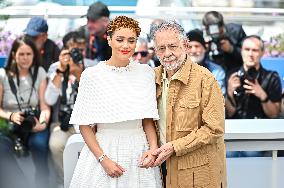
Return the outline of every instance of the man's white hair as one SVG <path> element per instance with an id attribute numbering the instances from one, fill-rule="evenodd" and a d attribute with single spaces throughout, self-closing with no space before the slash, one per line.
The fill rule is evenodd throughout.
<path id="1" fill-rule="evenodd" d="M 184 40 L 187 39 L 186 36 L 186 34 L 182 26 L 174 20 L 163 20 L 161 23 L 157 24 L 151 24 L 150 29 L 150 35 L 151 39 L 155 41 L 156 39 L 156 33 L 165 30 L 173 30 L 177 32 L 180 36 L 180 38 Z"/>

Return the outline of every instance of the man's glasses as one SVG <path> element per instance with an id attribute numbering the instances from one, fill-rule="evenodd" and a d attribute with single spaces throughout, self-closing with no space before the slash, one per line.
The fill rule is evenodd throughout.
<path id="1" fill-rule="evenodd" d="M 148 55 L 148 51 L 139 51 L 141 52 L 136 52 L 132 55 L 135 56 L 137 56 L 139 53 L 141 56 L 142 57 L 146 57 Z"/>
<path id="2" fill-rule="evenodd" d="M 175 51 L 180 47 L 178 45 L 174 44 L 169 44 L 166 46 L 158 46 L 156 49 L 158 53 L 164 53 L 166 50 L 167 47 L 170 51 Z"/>

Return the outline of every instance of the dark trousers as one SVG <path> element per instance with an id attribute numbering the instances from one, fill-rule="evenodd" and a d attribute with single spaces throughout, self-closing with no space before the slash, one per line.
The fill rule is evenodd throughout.
<path id="1" fill-rule="evenodd" d="M 48 158 L 48 146 L 49 134 L 49 130 L 48 128 L 40 132 L 34 133 L 33 132 L 29 139 L 29 146 L 34 164 L 35 166 L 35 187 L 46 188 L 50 187 L 49 186 L 49 177 Z"/>
<path id="2" fill-rule="evenodd" d="M 14 154 L 13 148 L 13 144 L 10 139 L 0 134 L 0 187 L 3 188 L 9 188 L 30 187 L 29 183 L 20 167 L 18 164 Z"/>
<path id="3" fill-rule="evenodd" d="M 161 166 L 162 177 L 163 183 L 163 187 L 166 188 L 166 178 L 167 172 L 166 165 L 166 161 L 162 163 Z"/>

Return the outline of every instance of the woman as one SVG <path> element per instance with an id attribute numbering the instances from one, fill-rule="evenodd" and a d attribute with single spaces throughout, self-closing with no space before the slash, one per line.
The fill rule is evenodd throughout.
<path id="1" fill-rule="evenodd" d="M 46 85 L 46 74 L 43 68 L 39 66 L 39 57 L 35 46 L 32 41 L 24 37 L 14 40 L 8 59 L 6 69 L 0 69 L 0 117 L 10 122 L 11 127 L 13 130 L 13 137 L 18 138 L 18 144 L 28 147 L 31 151 L 33 159 L 35 163 L 36 171 L 36 181 L 41 182 L 38 186 L 42 187 L 43 183 L 47 182 L 47 175 L 48 133 L 47 123 L 48 123 L 50 115 L 50 110 L 44 101 L 44 96 Z M 23 152 L 20 147 L 16 148 L 18 152 Z M 40 114 L 36 113 L 40 110 Z"/>
<path id="2" fill-rule="evenodd" d="M 79 124 L 81 133 L 86 143 L 82 151 L 73 176 L 70 187 L 75 188 L 91 187 L 94 188 L 135 188 L 139 187 L 156 188 L 162 187 L 158 168 L 149 168 L 155 162 L 155 157 L 151 154 L 154 149 L 158 148 L 157 143 L 157 139 L 153 119 L 158 119 L 154 77 L 154 71 L 147 65 L 143 65 L 130 60 L 134 52 L 136 46 L 136 42 L 141 30 L 139 27 L 138 22 L 125 16 L 120 16 L 111 21 L 107 29 L 108 37 L 108 42 L 112 49 L 112 55 L 109 60 L 100 62 L 98 65 L 86 69 L 82 74 L 80 81 L 80 85 L 77 97 L 70 121 L 70 124 Z"/>

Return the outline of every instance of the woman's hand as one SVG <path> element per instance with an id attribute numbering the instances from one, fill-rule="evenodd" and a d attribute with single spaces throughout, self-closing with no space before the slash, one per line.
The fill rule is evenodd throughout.
<path id="1" fill-rule="evenodd" d="M 101 164 L 105 171 L 109 176 L 113 178 L 117 178 L 121 176 L 125 171 L 125 169 L 107 157 L 105 157 L 105 159 L 101 161 Z"/>
<path id="2" fill-rule="evenodd" d="M 156 156 L 152 155 L 152 152 L 154 151 L 150 150 L 148 151 L 146 151 L 142 156 L 139 161 L 139 167 L 143 168 L 147 168 L 151 167 L 154 163 L 156 159 Z"/>
<path id="3" fill-rule="evenodd" d="M 11 115 L 10 119 L 12 122 L 18 124 L 16 125 L 21 125 L 24 120 L 23 114 L 25 113 L 22 112 L 13 112 Z"/>
<path id="4" fill-rule="evenodd" d="M 41 124 L 37 118 L 35 117 L 34 117 L 36 124 L 32 129 L 32 132 L 38 132 L 43 131 L 46 127 L 46 123 Z"/>

